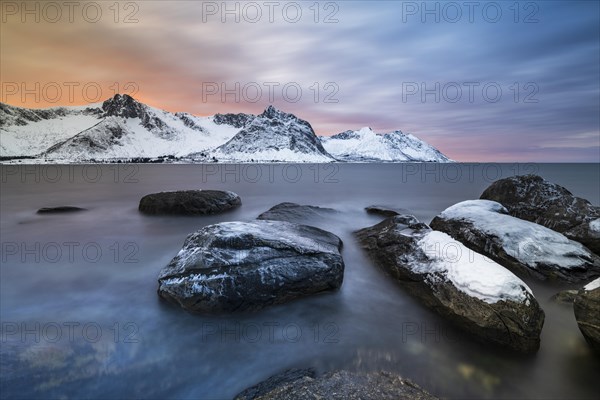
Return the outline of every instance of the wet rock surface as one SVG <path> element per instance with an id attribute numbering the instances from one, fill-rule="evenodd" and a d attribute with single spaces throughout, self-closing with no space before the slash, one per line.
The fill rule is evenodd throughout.
<path id="1" fill-rule="evenodd" d="M 235 193 L 228 191 L 206 190 L 187 190 L 185 191 L 179 191 L 163 192 L 146 195 L 141 199 L 138 207 L 139 211 L 145 214 L 156 215 L 166 214 L 183 215 L 209 215 L 216 214 L 230 210 L 241 205 L 241 198 Z"/>
<path id="2" fill-rule="evenodd" d="M 251 222 L 228 222 L 207 226 L 188 236 L 182 248 L 174 259 L 160 272 L 158 293 L 163 298 L 193 312 L 214 313 L 257 310 L 270 305 L 282 303 L 308 295 L 337 289 L 342 285 L 344 265 L 340 252 L 342 241 L 332 233 L 314 227 L 279 221 L 256 220 Z"/>
<path id="3" fill-rule="evenodd" d="M 580 290 L 575 298 L 574 305 L 574 312 L 577 323 L 581 332 L 590 346 L 600 353 L 600 277 Z"/>

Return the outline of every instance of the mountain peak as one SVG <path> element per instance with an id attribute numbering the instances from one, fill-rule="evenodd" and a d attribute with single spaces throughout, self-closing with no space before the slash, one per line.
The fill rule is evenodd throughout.
<path id="1" fill-rule="evenodd" d="M 448 158 L 432 146 L 412 135 L 403 133 L 399 130 L 383 134 L 377 134 L 369 127 L 364 127 L 356 131 L 347 131 L 328 137 L 321 138 L 325 150 L 340 160 L 349 161 L 363 161 L 392 162 L 417 161 L 450 162 Z"/>
<path id="2" fill-rule="evenodd" d="M 107 116 L 115 116 L 127 118 L 136 118 L 141 116 L 144 112 L 143 105 L 132 97 L 126 94 L 115 94 L 113 97 L 103 102 L 102 107 L 103 110 Z"/>
<path id="3" fill-rule="evenodd" d="M 268 118 L 270 119 L 277 118 L 286 118 L 293 115 L 279 110 L 275 107 L 273 105 L 269 105 L 264 111 L 263 113 L 258 116 Z"/>

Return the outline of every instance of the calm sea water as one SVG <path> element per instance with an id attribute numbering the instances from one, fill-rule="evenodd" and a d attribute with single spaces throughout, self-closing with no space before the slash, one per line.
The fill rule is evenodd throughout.
<path id="1" fill-rule="evenodd" d="M 406 208 L 426 223 L 448 206 L 463 200 L 477 198 L 493 180 L 517 174 L 537 173 L 598 205 L 600 201 L 600 166 L 596 164 L 470 164 L 443 165 L 408 164 L 350 165 L 193 165 L 1 166 L 1 221 L 0 318 L 2 323 L 0 395 L 4 398 L 85 398 L 228 399 L 247 387 L 291 367 L 314 367 L 320 372 L 338 369 L 395 371 L 445 398 L 538 399 L 593 398 L 597 394 L 600 359 L 592 354 L 578 330 L 571 308 L 549 302 L 549 296 L 570 285 L 549 284 L 526 279 L 547 315 L 539 353 L 532 356 L 518 356 L 474 341 L 422 306 L 367 260 L 355 243 L 351 232 L 381 220 L 362 211 L 364 207 L 374 203 Z M 207 224 L 223 221 L 252 219 L 265 210 L 282 201 L 331 207 L 342 212 L 328 221 L 309 221 L 339 235 L 344 241 L 345 278 L 341 290 L 252 313 L 215 317 L 193 315 L 160 301 L 156 293 L 158 273 L 180 249 L 186 235 Z M 143 195 L 159 191 L 197 188 L 233 190 L 242 197 L 243 206 L 235 211 L 212 217 L 148 217 L 137 213 L 138 201 Z M 36 215 L 38 207 L 71 205 L 89 208 L 87 212 L 65 215 Z"/>

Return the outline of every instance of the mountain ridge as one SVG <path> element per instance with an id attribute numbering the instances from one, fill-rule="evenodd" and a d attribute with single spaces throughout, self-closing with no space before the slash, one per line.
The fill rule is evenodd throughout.
<path id="1" fill-rule="evenodd" d="M 367 138 L 362 131 L 346 131 L 330 137 L 318 137 L 309 122 L 269 105 L 261 114 L 227 113 L 204 117 L 182 112 L 173 113 L 144 104 L 126 94 L 117 94 L 103 102 L 80 106 L 31 109 L 0 103 L 0 158 L 6 160 L 21 158 L 35 159 L 39 162 L 106 162 L 145 158 L 166 158 L 189 162 L 301 162 L 428 161 L 447 162 L 451 160 L 431 146 L 411 135 L 406 136 L 404 140 L 398 141 L 397 146 L 408 145 L 412 152 L 410 156 L 392 157 L 395 153 L 388 151 L 384 157 L 366 157 L 360 152 L 354 155 L 346 154 L 349 142 Z M 343 152 L 335 148 L 336 141 L 341 143 Z M 423 157 L 419 157 L 418 149 L 424 149 Z M 377 151 L 377 147 L 371 146 L 371 152 Z"/>

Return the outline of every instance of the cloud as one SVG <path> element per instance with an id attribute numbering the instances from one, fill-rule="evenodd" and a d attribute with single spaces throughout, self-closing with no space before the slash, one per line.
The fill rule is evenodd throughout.
<path id="1" fill-rule="evenodd" d="M 71 23 L 21 24 L 17 18 L 2 24 L 0 73 L 4 82 L 67 81 L 138 82 L 139 98 L 157 107 L 205 115 L 221 112 L 259 112 L 270 103 L 267 82 L 278 82 L 273 103 L 310 121 L 319 134 L 331 134 L 368 125 L 379 131 L 402 130 L 424 138 L 457 160 L 517 160 L 556 161 L 561 148 L 560 161 L 600 161 L 598 146 L 599 129 L 600 43 L 597 33 L 600 22 L 598 2 L 535 2 L 537 23 L 524 23 L 531 10 L 522 5 L 518 17 L 506 2 L 502 4 L 502 18 L 497 23 L 488 22 L 477 8 L 470 23 L 465 8 L 461 19 L 455 23 L 448 22 L 448 15 L 429 16 L 406 14 L 407 2 L 337 2 L 338 9 L 325 9 L 325 3 L 319 3 L 318 24 L 311 3 L 302 3 L 302 20 L 290 24 L 278 10 L 272 23 L 263 16 L 259 23 L 234 22 L 228 13 L 226 23 L 221 23 L 221 15 L 207 17 L 201 2 L 177 1 L 140 2 L 137 24 L 114 23 L 109 17 L 93 25 L 81 20 Z M 221 93 L 203 98 L 205 84 L 214 82 L 229 89 L 249 84 L 263 87 L 262 96 L 255 102 L 229 95 L 223 103 Z M 293 103 L 282 94 L 283 86 L 292 83 L 302 88 L 302 98 Z M 498 102 L 489 101 L 482 89 L 488 85 L 500 87 L 503 93 Z M 451 102 L 453 84 L 463 89 L 461 101 Z M 337 23 L 323 24 L 323 18 L 334 10 Z M 469 101 L 468 84 L 476 84 L 473 101 Z M 416 85 L 420 90 L 411 96 L 406 91 Z M 430 90 L 424 98 L 422 88 Z"/>

